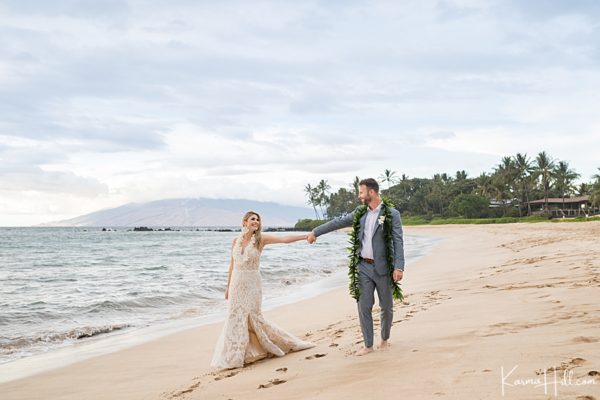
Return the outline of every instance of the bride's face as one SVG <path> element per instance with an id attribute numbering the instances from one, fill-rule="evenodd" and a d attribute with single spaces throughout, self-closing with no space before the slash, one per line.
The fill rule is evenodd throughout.
<path id="1" fill-rule="evenodd" d="M 252 232 L 253 232 L 257 231 L 260 227 L 260 220 L 258 216 L 252 213 L 246 221 L 245 226 Z"/>

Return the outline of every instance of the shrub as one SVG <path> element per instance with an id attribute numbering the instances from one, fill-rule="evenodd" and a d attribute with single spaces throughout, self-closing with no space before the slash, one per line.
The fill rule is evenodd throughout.
<path id="1" fill-rule="evenodd" d="M 301 219 L 296 223 L 294 228 L 300 230 L 312 231 L 312 230 L 318 226 L 324 224 L 322 223 L 328 222 L 325 220 Z"/>
<path id="2" fill-rule="evenodd" d="M 456 215 L 467 218 L 473 218 L 486 217 L 488 212 L 489 205 L 489 201 L 484 197 L 472 194 L 460 194 L 452 200 L 449 206 L 449 211 Z"/>

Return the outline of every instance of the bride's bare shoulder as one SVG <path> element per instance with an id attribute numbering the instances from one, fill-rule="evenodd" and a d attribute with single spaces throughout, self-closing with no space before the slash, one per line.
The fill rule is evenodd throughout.
<path id="1" fill-rule="evenodd" d="M 271 244 L 273 243 L 276 236 L 269 234 L 261 234 L 261 238 L 262 246 L 263 247 L 267 244 Z"/>

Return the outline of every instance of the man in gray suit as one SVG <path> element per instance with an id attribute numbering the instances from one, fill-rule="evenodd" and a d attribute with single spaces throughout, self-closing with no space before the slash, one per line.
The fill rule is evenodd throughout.
<path id="1" fill-rule="evenodd" d="M 364 347 L 355 354 L 360 356 L 373 352 L 373 327 L 372 310 L 374 303 L 374 291 L 377 290 L 381 312 L 381 349 L 387 348 L 393 319 L 393 290 L 390 278 L 390 271 L 387 263 L 386 250 L 382 224 L 378 221 L 382 214 L 382 201 L 379 195 L 379 185 L 374 179 L 370 178 L 359 181 L 359 199 L 363 205 L 367 205 L 367 210 L 361 218 L 359 235 L 360 241 L 359 251 L 360 261 L 358 268 L 360 295 L 358 302 L 358 310 L 360 323 L 364 341 Z M 402 279 L 405 262 L 404 255 L 402 225 L 399 211 L 392 208 L 393 255 L 394 264 L 393 279 L 396 283 Z M 358 211 L 358 207 L 350 214 L 337 218 L 314 229 L 308 236 L 308 242 L 314 243 L 317 237 L 335 230 L 352 226 L 354 214 Z"/>

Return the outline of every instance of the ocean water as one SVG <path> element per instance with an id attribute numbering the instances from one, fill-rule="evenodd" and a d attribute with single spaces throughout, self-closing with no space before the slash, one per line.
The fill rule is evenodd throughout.
<path id="1" fill-rule="evenodd" d="M 201 228 L 183 228 L 173 231 L 134 232 L 122 227 L 103 232 L 101 228 L 0 228 L 0 365 L 66 346 L 137 329 L 178 321 L 193 320 L 209 316 L 218 317 L 224 315 L 226 304 L 224 297 L 232 241 L 240 232 L 218 232 Z M 261 261 L 265 307 L 309 297 L 329 288 L 346 285 L 346 276 L 348 235 L 337 232 L 319 237 L 316 245 L 308 245 L 305 241 L 268 246 L 263 252 Z M 405 235 L 405 251 L 408 264 L 429 252 L 435 241 L 431 238 Z M 295 233 L 272 233 L 280 236 Z"/>

